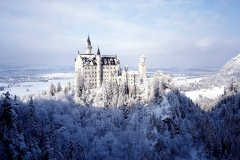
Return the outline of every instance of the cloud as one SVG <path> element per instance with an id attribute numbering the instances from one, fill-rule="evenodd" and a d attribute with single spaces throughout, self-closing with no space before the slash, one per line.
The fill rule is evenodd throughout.
<path id="1" fill-rule="evenodd" d="M 79 49 L 81 53 L 85 52 L 85 47 L 87 35 L 89 32 L 93 47 L 93 53 L 95 53 L 99 44 L 102 54 L 117 54 L 123 59 L 122 63 L 130 63 L 137 64 L 139 55 L 144 54 L 148 57 L 154 57 L 149 65 L 155 66 L 161 64 L 173 63 L 177 65 L 186 65 L 182 62 L 181 57 L 186 57 L 188 62 L 200 63 L 198 59 L 194 59 L 195 55 L 201 56 L 200 50 L 205 53 L 209 52 L 213 55 L 217 51 L 220 44 L 231 52 L 236 51 L 237 46 L 235 40 L 240 36 L 235 26 L 228 22 L 223 20 L 232 16 L 225 13 L 221 13 L 213 7 L 208 7 L 204 1 L 175 0 L 171 1 L 159 0 L 143 1 L 89 1 L 87 2 L 74 0 L 66 1 L 28 1 L 26 0 L 13 2 L 4 0 L 0 2 L 0 58 L 4 59 L 8 54 L 25 56 L 30 55 L 37 58 L 31 59 L 32 63 L 39 61 L 47 63 L 64 63 L 72 65 L 72 61 L 76 55 Z M 26 57 L 20 61 L 30 61 Z M 170 61 L 175 58 L 174 62 Z M 222 6 L 227 6 L 227 3 Z"/>
<path id="2" fill-rule="evenodd" d="M 204 38 L 202 39 L 198 39 L 195 43 L 195 47 L 196 47 L 202 50 L 206 50 L 208 48 L 212 47 L 216 41 L 214 38 Z"/>

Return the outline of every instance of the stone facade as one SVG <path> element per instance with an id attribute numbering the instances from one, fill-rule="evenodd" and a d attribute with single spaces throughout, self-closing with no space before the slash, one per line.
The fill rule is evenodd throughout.
<path id="1" fill-rule="evenodd" d="M 89 36 L 88 37 L 86 47 L 86 53 L 82 54 L 78 53 L 77 57 L 75 59 L 75 73 L 77 74 L 81 73 L 80 74 L 84 76 L 84 84 L 90 85 L 89 86 L 89 88 L 100 88 L 103 83 L 109 83 L 110 81 L 115 82 L 120 85 L 121 83 L 126 82 L 129 87 L 130 88 L 131 88 L 139 84 L 144 83 L 147 77 L 146 74 L 146 57 L 142 55 L 140 58 L 140 61 L 138 65 L 139 69 L 139 71 L 129 71 L 127 65 L 123 71 L 122 71 L 120 67 L 120 61 L 117 56 L 118 55 L 101 55 L 99 47 L 96 55 L 91 52 L 92 48 L 91 43 Z"/>

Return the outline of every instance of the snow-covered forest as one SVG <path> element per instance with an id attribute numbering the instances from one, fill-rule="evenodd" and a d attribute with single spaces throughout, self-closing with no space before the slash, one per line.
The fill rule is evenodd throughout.
<path id="1" fill-rule="evenodd" d="M 201 110 L 199 106 L 180 92 L 179 88 L 177 87 L 164 76 L 160 77 L 156 76 L 143 85 L 137 87 L 130 93 L 128 88 L 125 84 L 117 85 L 114 81 L 104 85 L 99 89 L 88 90 L 85 86 L 82 76 L 80 74 L 75 86 L 70 83 L 64 87 L 60 83 L 56 86 L 52 84 L 49 89 L 42 92 L 21 97 L 12 96 L 7 92 L 1 97 L 0 124 L 0 159 L 111 159 L 203 159 L 239 159 L 240 155 L 240 127 L 240 96 L 233 85 L 228 85 L 229 89 L 224 96 L 222 96 L 212 109 L 207 111 Z"/>

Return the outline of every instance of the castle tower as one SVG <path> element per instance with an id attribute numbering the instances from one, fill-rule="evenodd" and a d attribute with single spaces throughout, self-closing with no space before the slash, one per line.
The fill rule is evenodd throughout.
<path id="1" fill-rule="evenodd" d="M 102 83 L 101 74 L 102 76 L 101 67 L 101 56 L 100 51 L 98 46 L 97 56 L 96 54 L 97 66 L 97 88 L 100 88 Z"/>
<path id="2" fill-rule="evenodd" d="M 92 46 L 91 47 L 91 42 L 88 34 L 88 37 L 86 45 L 86 54 L 91 54 Z"/>
<path id="3" fill-rule="evenodd" d="M 142 78 L 146 78 L 146 61 L 145 63 L 146 57 L 143 55 L 141 55 L 140 58 L 140 63 L 138 64 L 139 68 L 139 73 Z"/>

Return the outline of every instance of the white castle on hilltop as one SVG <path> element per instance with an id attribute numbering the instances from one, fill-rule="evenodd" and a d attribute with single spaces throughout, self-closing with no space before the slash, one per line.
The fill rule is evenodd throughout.
<path id="1" fill-rule="evenodd" d="M 89 36 L 88 37 L 86 47 L 86 53 L 82 54 L 78 53 L 77 57 L 75 59 L 75 74 L 80 74 L 84 76 L 84 84 L 88 84 L 90 88 L 100 88 L 104 82 L 106 84 L 110 82 L 110 81 L 115 82 L 119 85 L 125 81 L 129 88 L 131 88 L 136 85 L 141 84 L 145 82 L 147 77 L 146 74 L 146 58 L 143 54 L 140 58 L 140 61 L 138 65 L 139 69 L 138 71 L 130 71 L 128 70 L 128 66 L 125 67 L 125 70 L 121 71 L 120 65 L 120 61 L 117 56 L 118 55 L 101 55 L 100 51 L 98 46 L 97 54 L 96 55 L 91 52 L 92 48 L 91 43 Z"/>

